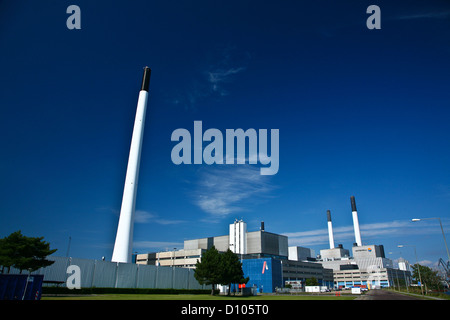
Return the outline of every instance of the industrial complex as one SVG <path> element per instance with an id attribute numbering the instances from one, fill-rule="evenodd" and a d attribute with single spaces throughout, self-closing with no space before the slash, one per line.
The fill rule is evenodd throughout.
<path id="1" fill-rule="evenodd" d="M 321 250 L 318 255 L 309 248 L 288 245 L 289 241 L 287 236 L 266 231 L 263 221 L 258 231 L 248 231 L 246 221 L 236 220 L 229 225 L 229 232 L 225 235 L 212 236 L 184 241 L 184 247 L 180 250 L 136 254 L 136 260 L 132 262 L 132 245 L 136 195 L 145 116 L 151 70 L 147 66 L 144 71 L 136 115 L 118 227 L 111 261 L 78 259 L 69 257 L 57 257 L 49 258 L 55 263 L 32 273 L 38 275 L 43 275 L 48 283 L 64 283 L 70 279 L 67 274 L 68 267 L 75 265 L 83 276 L 78 287 L 152 288 L 205 289 L 195 278 L 194 269 L 206 251 L 214 246 L 220 253 L 230 250 L 239 257 L 245 277 L 250 279 L 245 285 L 252 288 L 257 292 L 274 292 L 287 286 L 297 290 L 305 290 L 309 279 L 315 279 L 321 290 L 342 289 L 358 287 L 367 289 L 394 286 L 400 283 L 408 286 L 411 282 L 411 274 L 407 261 L 400 261 L 399 268 L 395 268 L 392 261 L 385 257 L 384 247 L 380 244 L 363 244 L 359 224 L 355 198 L 351 195 L 350 200 L 354 228 L 355 241 L 350 251 L 339 244 L 335 247 L 331 214 L 330 209 L 326 212 L 328 228 L 329 248 Z M 236 290 L 236 285 L 222 286 L 221 291 Z"/>
<path id="2" fill-rule="evenodd" d="M 402 270 L 395 269 L 391 260 L 386 258 L 383 245 L 367 244 L 362 243 L 355 199 L 352 195 L 350 199 L 355 237 L 355 242 L 352 248 L 352 254 L 340 244 L 335 248 L 330 210 L 327 211 L 327 218 L 330 248 L 321 250 L 317 257 L 311 249 L 297 246 L 288 247 L 288 237 L 266 231 L 262 221 L 259 231 L 248 232 L 246 223 L 240 219 L 229 225 L 229 234 L 184 241 L 184 248 L 179 250 L 141 254 L 136 256 L 136 264 L 163 267 L 193 269 L 204 253 L 213 246 L 219 251 L 224 252 L 229 249 L 240 257 L 245 277 L 250 279 L 247 284 L 260 292 L 272 292 L 289 284 L 293 287 L 301 288 L 305 286 L 307 279 L 315 278 L 321 287 L 328 288 L 345 288 L 357 286 L 380 287 L 390 286 L 401 278 L 406 284 L 411 282 L 411 276 L 406 264 L 402 264 Z M 145 66 L 138 102 L 131 144 L 119 221 L 112 258 L 112 262 L 127 264 L 131 264 L 133 231 L 136 195 L 145 118 L 148 96 L 151 69 Z"/>
<path id="3" fill-rule="evenodd" d="M 259 231 L 248 232 L 246 223 L 241 220 L 235 220 L 229 227 L 229 234 L 184 241 L 184 248 L 179 250 L 138 254 L 135 259 L 137 264 L 177 267 L 192 269 L 201 258 L 204 252 L 213 246 L 220 252 L 224 252 L 229 249 L 238 255 L 242 262 L 244 276 L 250 278 L 247 286 L 256 287 L 258 292 L 274 292 L 277 288 L 281 288 L 288 284 L 297 288 L 304 288 L 307 279 L 314 278 L 318 281 L 319 285 L 328 289 L 347 288 L 358 286 L 370 288 L 377 287 L 389 287 L 399 282 L 406 283 L 411 283 L 411 275 L 407 262 L 400 264 L 400 269 L 394 268 L 393 262 L 385 256 L 383 245 L 362 245 L 355 200 L 352 195 L 351 203 L 354 226 L 355 240 L 351 255 L 349 249 L 344 249 L 342 245 L 335 247 L 332 228 L 331 213 L 327 210 L 327 217 L 330 245 L 329 249 L 320 250 L 320 254 L 316 256 L 313 250 L 304 247 L 294 246 L 288 246 L 288 237 L 266 231 L 263 221 Z"/>

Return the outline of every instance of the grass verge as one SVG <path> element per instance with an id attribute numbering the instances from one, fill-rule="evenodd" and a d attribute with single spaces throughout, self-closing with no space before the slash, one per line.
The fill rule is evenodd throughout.
<path id="1" fill-rule="evenodd" d="M 42 300 L 236 300 L 242 301 L 255 300 L 261 301 L 262 300 L 352 300 L 356 298 L 356 296 L 348 295 L 337 296 L 327 295 L 262 295 L 245 297 L 237 296 L 227 296 L 217 295 L 213 296 L 205 294 L 92 294 L 88 295 L 72 295 L 50 296 L 46 296 L 42 297 Z"/>

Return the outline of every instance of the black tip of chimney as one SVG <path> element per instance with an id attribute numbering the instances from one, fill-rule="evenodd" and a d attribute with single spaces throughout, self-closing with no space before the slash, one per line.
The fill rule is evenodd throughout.
<path id="1" fill-rule="evenodd" d="M 357 211 L 356 207 L 355 198 L 356 197 L 352 196 L 350 197 L 351 201 L 352 212 L 355 211 Z"/>
<path id="2" fill-rule="evenodd" d="M 151 69 L 149 67 L 145 67 L 142 81 L 141 90 L 147 91 L 147 93 L 149 89 L 150 77 L 151 73 Z"/>
<path id="3" fill-rule="evenodd" d="M 327 221 L 331 221 L 331 215 L 330 210 L 327 210 Z"/>
<path id="4" fill-rule="evenodd" d="M 264 222 L 265 221 L 261 221 L 261 231 L 265 231 Z"/>

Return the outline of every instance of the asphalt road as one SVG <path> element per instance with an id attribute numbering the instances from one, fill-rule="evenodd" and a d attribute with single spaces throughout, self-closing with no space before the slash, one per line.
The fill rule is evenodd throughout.
<path id="1" fill-rule="evenodd" d="M 373 290 L 370 290 L 356 299 L 357 300 L 423 300 L 419 297 L 416 297 L 408 295 L 390 291 L 386 290 L 377 289 Z"/>

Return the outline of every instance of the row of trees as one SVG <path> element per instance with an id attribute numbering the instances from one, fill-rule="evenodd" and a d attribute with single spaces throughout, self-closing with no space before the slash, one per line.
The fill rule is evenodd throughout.
<path id="1" fill-rule="evenodd" d="M 54 261 L 50 261 L 46 259 L 47 256 L 52 254 L 58 249 L 50 249 L 50 243 L 43 241 L 43 237 L 29 237 L 22 235 L 21 231 L 19 230 L 0 240 L 0 266 L 2 266 L 2 273 L 5 272 L 5 267 L 9 271 L 12 266 L 20 270 L 21 274 L 23 270 L 34 271 L 42 267 L 48 266 L 54 263 Z"/>
<path id="2" fill-rule="evenodd" d="M 427 288 L 433 290 L 443 290 L 443 281 L 442 277 L 438 273 L 438 271 L 419 264 L 415 264 L 411 266 L 412 268 L 412 277 L 414 280 L 413 282 L 417 284 L 421 277 L 422 283 Z M 420 278 L 419 275 L 419 269 L 420 271 Z"/>
<path id="3" fill-rule="evenodd" d="M 214 291 L 217 285 L 230 285 L 230 289 L 232 284 L 244 284 L 248 282 L 249 278 L 244 278 L 244 273 L 242 269 L 242 264 L 239 260 L 238 256 L 229 249 L 223 253 L 219 253 L 215 246 L 213 246 L 202 255 L 201 261 L 197 261 L 195 270 L 194 271 L 194 276 L 200 284 L 212 285 L 211 295 L 214 295 Z M 228 294 L 230 294 L 229 290 Z"/>

